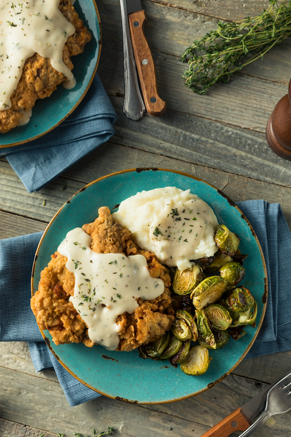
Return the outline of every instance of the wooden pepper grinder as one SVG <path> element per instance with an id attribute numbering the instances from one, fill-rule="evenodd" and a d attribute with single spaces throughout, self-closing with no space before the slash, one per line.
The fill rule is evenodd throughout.
<path id="1" fill-rule="evenodd" d="M 267 126 L 266 133 L 267 141 L 271 149 L 279 156 L 288 160 L 291 160 L 291 81 L 290 79 L 288 93 L 279 101 L 269 119 Z"/>

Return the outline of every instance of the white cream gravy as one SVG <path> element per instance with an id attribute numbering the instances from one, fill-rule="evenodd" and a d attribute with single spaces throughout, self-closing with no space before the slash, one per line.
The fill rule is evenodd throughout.
<path id="1" fill-rule="evenodd" d="M 71 71 L 64 63 L 62 57 L 63 48 L 69 36 L 75 33 L 75 27 L 67 20 L 58 8 L 60 0 L 27 0 L 29 1 L 18 0 L 15 2 L 4 0 L 0 0 L 0 110 L 4 110 L 11 107 L 11 102 L 10 97 L 16 88 L 21 76 L 26 59 L 37 53 L 43 57 L 50 59 L 52 67 L 56 70 L 64 74 L 68 80 L 73 84 L 74 77 Z"/>
<path id="2" fill-rule="evenodd" d="M 160 279 L 152 278 L 149 273 L 145 256 L 139 255 L 126 257 L 122 254 L 97 254 L 90 249 L 91 237 L 80 228 L 75 228 L 67 234 L 66 239 L 59 245 L 58 252 L 69 259 L 65 265 L 75 276 L 75 283 L 74 296 L 70 300 L 87 325 L 89 338 L 95 343 L 101 344 L 108 349 L 113 350 L 117 348 L 119 341 L 118 333 L 120 329 L 116 321 L 117 316 L 126 312 L 130 314 L 138 307 L 136 299 L 141 298 L 148 300 L 154 299 L 164 293 L 164 282 Z"/>

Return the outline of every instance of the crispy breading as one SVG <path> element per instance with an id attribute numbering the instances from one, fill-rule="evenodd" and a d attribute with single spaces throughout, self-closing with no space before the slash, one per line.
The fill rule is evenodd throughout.
<path id="1" fill-rule="evenodd" d="M 146 258 L 150 275 L 155 278 L 159 278 L 163 280 L 165 287 L 163 294 L 152 300 L 138 299 L 139 307 L 131 314 L 125 313 L 117 317 L 117 322 L 120 326 L 119 336 L 120 340 L 117 350 L 124 351 L 130 351 L 142 345 L 153 341 L 158 338 L 171 328 L 174 318 L 174 312 L 171 305 L 171 297 L 170 288 L 171 282 L 169 273 L 167 268 L 161 265 L 153 253 L 139 249 L 132 239 L 129 231 L 113 220 L 109 208 L 103 206 L 99 211 L 99 217 L 93 222 L 83 226 L 83 230 L 92 237 L 91 248 L 95 253 L 122 253 L 128 256 L 140 254 Z M 70 295 L 74 295 L 75 276 L 66 267 L 67 258 L 56 252 L 53 256 L 48 266 L 42 272 L 38 291 L 31 300 L 31 307 L 41 328 L 48 329 L 56 344 L 83 342 L 87 346 L 92 347 L 93 343 L 88 336 L 87 326 L 69 300 Z"/>
<path id="2" fill-rule="evenodd" d="M 23 113 L 18 111 L 23 110 L 27 111 L 33 108 L 37 99 L 42 99 L 50 96 L 57 86 L 66 80 L 66 77 L 51 66 L 50 60 L 42 57 L 36 53 L 31 57 L 27 59 L 23 69 L 22 75 L 16 88 L 11 97 L 12 107 L 7 110 L 0 111 L 0 132 L 5 133 L 18 126 Z M 66 66 L 72 70 L 73 68 L 71 57 L 82 53 L 85 45 L 91 40 L 91 35 L 88 29 L 84 25 L 71 3 L 71 0 L 60 0 L 59 8 L 64 15 L 75 27 L 75 33 L 69 37 L 64 46 L 63 53 L 63 60 Z"/>

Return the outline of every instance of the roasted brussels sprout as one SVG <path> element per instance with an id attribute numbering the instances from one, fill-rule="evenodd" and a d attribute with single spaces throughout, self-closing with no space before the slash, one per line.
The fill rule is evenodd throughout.
<path id="1" fill-rule="evenodd" d="M 255 300 L 251 294 L 249 290 L 242 286 L 237 288 L 236 288 L 229 293 L 225 300 L 226 307 L 229 311 L 233 320 L 231 327 L 234 327 L 247 325 L 251 325 L 255 326 L 255 322 L 257 315 L 257 304 Z"/>
<path id="2" fill-rule="evenodd" d="M 219 349 L 226 345 L 229 342 L 230 336 L 229 332 L 226 330 L 222 331 L 215 331 L 213 332 L 216 344 L 216 349 Z M 209 344 L 202 340 L 199 340 L 200 345 L 205 347 L 209 349 L 213 349 Z"/>
<path id="3" fill-rule="evenodd" d="M 229 230 L 223 223 L 216 228 L 214 235 L 214 239 L 216 244 L 221 251 L 222 252 L 230 256 L 233 256 L 238 249 L 240 241 L 239 237 L 234 233 Z"/>
<path id="4" fill-rule="evenodd" d="M 213 262 L 209 265 L 205 271 L 208 274 L 214 274 L 218 272 L 221 267 L 230 262 L 233 261 L 232 257 L 231 257 L 228 255 L 223 253 L 219 250 L 218 250 L 215 255 Z"/>
<path id="5" fill-rule="evenodd" d="M 148 357 L 153 358 L 159 358 L 165 349 L 168 345 L 170 340 L 170 333 L 168 332 L 164 334 L 164 335 L 153 342 L 148 344 L 149 345 L 144 346 L 143 351 Z"/>
<path id="6" fill-rule="evenodd" d="M 174 336 L 171 336 L 170 340 L 167 346 L 164 350 L 160 357 L 160 359 L 164 360 L 169 359 L 175 356 L 183 346 L 183 342 L 179 340 Z"/>
<path id="7" fill-rule="evenodd" d="M 195 262 L 193 263 L 197 264 L 204 270 L 214 261 L 214 257 L 216 256 L 212 255 L 214 256 L 205 257 L 194 260 L 191 260 L 191 262 Z"/>
<path id="8" fill-rule="evenodd" d="M 183 310 L 190 312 L 193 310 L 193 305 L 192 300 L 191 300 L 189 295 L 179 296 L 181 295 L 172 294 L 172 305 L 175 311 L 176 310 L 180 309 Z"/>
<path id="9" fill-rule="evenodd" d="M 198 330 L 198 336 L 199 342 L 203 341 L 208 344 L 211 349 L 216 349 L 216 343 L 214 335 L 210 327 L 209 322 L 204 310 L 196 310 L 196 314 Z"/>
<path id="10" fill-rule="evenodd" d="M 224 279 L 219 276 L 213 276 L 203 280 L 193 291 L 190 297 L 193 298 L 193 303 L 196 309 L 201 309 L 212 303 L 213 303 L 220 299 L 224 292 L 227 290 L 228 284 Z"/>
<path id="11" fill-rule="evenodd" d="M 213 304 L 211 305 L 210 305 L 204 309 L 206 315 L 211 324 L 211 327 L 217 330 L 224 330 L 228 329 L 231 325 L 232 323 L 232 319 L 228 310 L 221 305 L 217 304 Z"/>
<path id="12" fill-rule="evenodd" d="M 173 284 L 173 290 L 176 294 L 181 295 L 185 295 L 190 294 L 193 289 L 202 281 L 204 276 L 202 268 L 198 265 L 193 265 L 191 269 L 186 269 L 188 270 L 181 271 L 177 269 L 174 277 Z"/>
<path id="13" fill-rule="evenodd" d="M 176 312 L 176 318 L 180 320 L 184 320 L 188 325 L 190 328 L 192 335 L 192 340 L 195 341 L 197 340 L 198 336 L 198 331 L 196 323 L 192 315 L 188 312 L 184 310 L 179 310 L 177 311 Z"/>
<path id="14" fill-rule="evenodd" d="M 210 359 L 208 349 L 200 345 L 201 346 L 196 346 L 190 349 L 187 357 L 180 365 L 181 370 L 186 374 L 191 375 L 196 375 L 196 376 L 204 374 L 208 369 L 211 358 Z"/>
<path id="15" fill-rule="evenodd" d="M 183 341 L 187 341 L 192 339 L 192 332 L 190 327 L 186 321 L 182 319 L 176 319 L 172 328 L 172 332 L 173 334 L 178 340 Z"/>
<path id="16" fill-rule="evenodd" d="M 182 346 L 176 355 L 171 359 L 172 364 L 176 364 L 180 363 L 186 359 L 188 355 L 190 348 L 190 341 L 186 342 L 184 342 Z"/>
<path id="17" fill-rule="evenodd" d="M 241 281 L 245 274 L 245 270 L 243 266 L 240 263 L 236 262 L 229 262 L 224 265 L 224 266 L 220 268 L 220 273 L 221 277 L 225 279 L 228 283 L 231 286 L 235 286 Z"/>
<path id="18" fill-rule="evenodd" d="M 229 328 L 228 331 L 231 337 L 236 341 L 243 337 L 245 334 L 246 336 L 246 331 L 244 331 L 243 326 L 239 326 L 234 328 Z"/>

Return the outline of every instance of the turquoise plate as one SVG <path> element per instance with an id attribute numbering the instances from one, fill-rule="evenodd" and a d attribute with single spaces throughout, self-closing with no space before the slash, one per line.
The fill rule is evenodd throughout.
<path id="1" fill-rule="evenodd" d="M 111 352 L 99 346 L 88 348 L 81 344 L 55 345 L 48 331 L 42 333 L 59 362 L 77 379 L 94 390 L 109 397 L 141 403 L 160 403 L 183 399 L 203 391 L 219 382 L 237 366 L 249 350 L 257 335 L 262 323 L 265 311 L 267 275 L 263 255 L 257 238 L 249 222 L 231 200 L 216 188 L 201 180 L 189 175 L 162 169 L 133 169 L 112 174 L 99 179 L 86 186 L 78 192 L 62 207 L 49 224 L 38 246 L 33 269 L 32 286 L 32 295 L 37 291 L 41 272 L 47 265 L 60 243 L 71 229 L 95 220 L 100 206 L 108 206 L 112 212 L 116 211 L 120 202 L 140 191 L 170 186 L 174 186 L 184 190 L 189 189 L 209 204 L 214 210 L 219 222 L 224 223 L 241 237 L 240 251 L 249 255 L 244 263 L 246 274 L 244 283 L 251 291 L 258 303 L 257 328 L 247 327 L 245 336 L 236 343 L 233 339 L 222 349 L 210 352 L 212 359 L 207 373 L 197 377 L 187 376 L 178 368 L 172 367 L 168 361 L 156 361 L 140 359 L 138 351 L 126 352 Z"/>
<path id="2" fill-rule="evenodd" d="M 83 53 L 72 58 L 74 65 L 73 72 L 77 83 L 73 90 L 67 90 L 60 84 L 50 97 L 42 100 L 37 100 L 32 112 L 32 116 L 29 123 L 24 126 L 18 127 L 7 133 L 0 135 L 0 148 L 16 146 L 36 139 L 49 132 L 61 123 L 72 113 L 82 100 L 86 94 L 94 78 L 99 63 L 101 51 L 101 22 L 97 6 L 94 0 L 76 0 L 74 7 L 87 28 L 90 30 L 92 37 L 91 41 L 85 46 Z"/>

